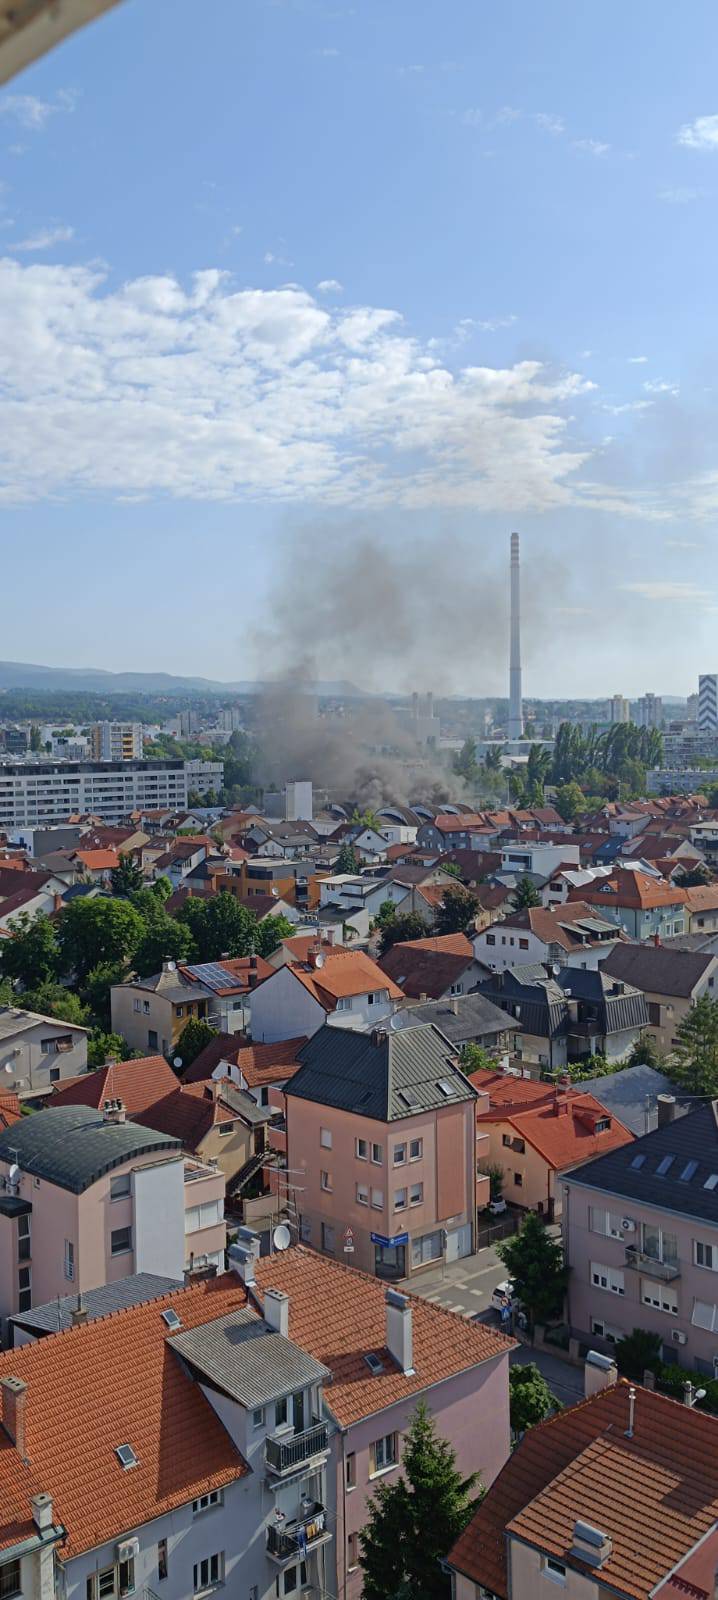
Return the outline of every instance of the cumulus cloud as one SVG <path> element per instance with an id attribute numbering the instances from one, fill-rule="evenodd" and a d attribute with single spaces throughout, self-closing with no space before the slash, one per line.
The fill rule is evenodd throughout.
<path id="1" fill-rule="evenodd" d="M 59 225 L 41 230 L 14 244 L 13 249 L 18 252 L 40 252 L 50 248 L 59 243 L 67 242 L 74 237 L 74 229 L 66 225 Z"/>
<path id="2" fill-rule="evenodd" d="M 627 358 L 628 364 L 646 364 L 648 360 L 647 356 L 643 355 L 636 356 Z"/>
<path id="3" fill-rule="evenodd" d="M 24 128 L 35 131 L 42 131 L 51 117 L 59 113 L 68 113 L 74 111 L 77 97 L 72 91 L 60 90 L 52 101 L 43 100 L 35 95 L 21 93 L 6 94 L 0 97 L 0 116 L 10 118 Z"/>
<path id="4" fill-rule="evenodd" d="M 705 589 L 689 581 L 660 580 L 625 583 L 618 586 L 622 591 L 636 594 L 652 602 L 686 603 L 704 605 L 709 597 Z"/>
<path id="5" fill-rule="evenodd" d="M 316 286 L 318 292 L 322 294 L 333 293 L 339 293 L 343 292 L 343 285 L 337 280 L 333 278 L 321 279 Z"/>
<path id="6" fill-rule="evenodd" d="M 610 151 L 611 145 L 605 142 L 590 138 L 580 138 L 572 141 L 574 148 L 581 151 L 588 153 L 596 157 L 602 157 Z"/>
<path id="7" fill-rule="evenodd" d="M 684 124 L 679 130 L 677 137 L 677 142 L 684 147 L 704 151 L 718 151 L 718 114 L 697 117 L 693 122 Z"/>
<path id="8" fill-rule="evenodd" d="M 664 380 L 648 380 L 643 383 L 643 388 L 645 392 L 652 394 L 677 396 L 680 392 L 678 384 Z"/>
<path id="9" fill-rule="evenodd" d="M 0 493 L 6 502 L 81 491 L 236 500 L 265 497 L 339 505 L 466 506 L 479 510 L 542 511 L 572 502 L 574 477 L 590 453 L 572 442 L 568 414 L 592 387 L 583 376 L 526 359 L 504 368 L 466 364 L 454 370 L 407 331 L 397 310 L 376 307 L 330 308 L 296 284 L 274 289 L 236 288 L 229 275 L 213 268 L 196 274 L 188 287 L 171 276 L 143 276 L 111 290 L 103 267 L 27 264 L 7 257 L 0 264 Z"/>
<path id="10" fill-rule="evenodd" d="M 550 114 L 542 113 L 538 113 L 535 117 L 535 121 L 538 127 L 554 136 L 561 136 L 565 131 L 565 123 L 561 117 Z"/>

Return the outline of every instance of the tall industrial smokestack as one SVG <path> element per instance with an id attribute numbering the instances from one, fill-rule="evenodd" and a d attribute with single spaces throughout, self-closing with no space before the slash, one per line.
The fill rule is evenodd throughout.
<path id="1" fill-rule="evenodd" d="M 508 733 L 509 739 L 519 739 L 523 735 L 524 727 L 523 718 L 520 631 L 520 587 L 519 536 L 517 532 L 512 532 L 510 538 L 510 593 L 511 597 L 510 642 L 509 702 Z"/>

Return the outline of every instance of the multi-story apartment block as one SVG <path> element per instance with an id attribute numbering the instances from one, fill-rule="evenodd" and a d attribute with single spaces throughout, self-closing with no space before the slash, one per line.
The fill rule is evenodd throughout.
<path id="1" fill-rule="evenodd" d="M 288 1168 L 298 1189 L 301 1239 L 328 1255 L 341 1259 L 345 1246 L 350 1245 L 353 1263 L 384 1279 L 401 1279 L 436 1261 L 457 1259 L 474 1252 L 476 1220 L 475 1090 L 458 1066 L 458 1058 L 439 1029 L 429 1024 L 398 1031 L 377 1029 L 368 1034 L 327 1024 L 297 1052 L 301 1068 L 286 1084 Z"/>
<path id="2" fill-rule="evenodd" d="M 651 692 L 647 692 L 637 701 L 637 714 L 636 719 L 639 726 L 647 728 L 660 728 L 663 722 L 663 703 L 660 697 Z"/>
<path id="3" fill-rule="evenodd" d="M 70 762 L 39 759 L 31 761 L 0 763 L 0 828 L 17 828 L 62 821 L 73 815 L 93 815 L 107 822 L 118 822 L 138 810 L 168 808 L 172 811 L 186 810 L 188 780 L 185 763 L 181 760 Z"/>
<path id="4" fill-rule="evenodd" d="M 718 731 L 718 674 L 701 674 L 699 678 L 698 705 L 698 724 L 700 732 L 715 735 Z"/>
<path id="5" fill-rule="evenodd" d="M 0 1133 L 0 1315 L 4 1319 L 72 1291 L 99 1287 L 136 1272 L 160 1273 L 179 1280 L 192 1258 L 223 1266 L 226 1235 L 224 1216 L 224 1176 L 219 1168 L 185 1157 L 180 1139 L 130 1122 L 120 1101 L 106 1101 L 100 1112 L 85 1106 L 54 1107 L 24 1118 Z"/>
<path id="6" fill-rule="evenodd" d="M 571 1268 L 569 1284 L 569 1320 L 576 1333 L 605 1349 L 637 1327 L 660 1335 L 664 1360 L 676 1360 L 692 1370 L 712 1376 L 718 1373 L 718 1129 L 715 1103 L 709 1102 L 675 1119 L 676 1103 L 670 1096 L 660 1096 L 658 1112 L 664 1123 L 651 1133 L 564 1176 L 564 1232 L 566 1255 Z"/>
<path id="7" fill-rule="evenodd" d="M 94 759 L 100 761 L 123 761 L 143 758 L 143 727 L 141 723 L 105 721 L 94 724 L 92 731 L 92 754 Z"/>
<path id="8" fill-rule="evenodd" d="M 619 693 L 612 696 L 609 703 L 609 720 L 612 725 L 622 723 L 626 723 L 630 721 L 630 703 L 626 697 Z"/>

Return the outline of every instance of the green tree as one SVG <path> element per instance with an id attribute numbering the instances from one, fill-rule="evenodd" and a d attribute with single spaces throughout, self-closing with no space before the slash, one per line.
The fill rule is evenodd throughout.
<path id="1" fill-rule="evenodd" d="M 533 806 L 542 806 L 544 801 L 544 787 L 549 775 L 551 767 L 551 755 L 538 744 L 531 744 L 526 769 L 526 785 L 529 804 Z"/>
<path id="2" fill-rule="evenodd" d="M 476 915 L 478 904 L 477 896 L 469 890 L 457 884 L 448 886 L 437 909 L 435 921 L 435 930 L 437 934 L 448 934 L 465 931 L 469 927 Z"/>
<path id="3" fill-rule="evenodd" d="M 657 1069 L 662 1069 L 662 1059 L 656 1041 L 650 1033 L 645 1032 L 635 1041 L 625 1064 L 630 1067 L 640 1064 L 646 1064 Z"/>
<path id="4" fill-rule="evenodd" d="M 708 808 L 711 810 L 718 810 L 718 786 L 713 786 L 709 788 L 707 797 L 708 801 Z"/>
<path id="5" fill-rule="evenodd" d="M 111 885 L 113 894 L 119 897 L 128 898 L 132 893 L 142 889 L 144 880 L 141 869 L 131 856 L 126 854 L 121 856 L 119 865 L 111 874 Z"/>
<path id="6" fill-rule="evenodd" d="M 470 1041 L 463 1045 L 459 1053 L 461 1068 L 468 1075 L 483 1070 L 495 1072 L 497 1068 L 496 1062 L 483 1047 L 474 1042 Z"/>
<path id="7" fill-rule="evenodd" d="M 178 1039 L 175 1054 L 181 1058 L 183 1070 L 188 1068 L 204 1048 L 219 1032 L 204 1020 L 192 1018 L 187 1022 Z"/>
<path id="8" fill-rule="evenodd" d="M 147 977 L 160 971 L 164 959 L 183 961 L 193 958 L 194 948 L 191 930 L 163 912 L 160 917 L 147 926 L 133 957 L 133 965 L 139 977 Z"/>
<path id="9" fill-rule="evenodd" d="M 351 842 L 346 838 L 341 845 L 338 856 L 333 869 L 336 874 L 355 874 L 358 870 L 359 864 L 355 850 Z"/>
<path id="10" fill-rule="evenodd" d="M 379 941 L 379 956 L 384 956 L 395 944 L 420 939 L 427 937 L 427 927 L 420 914 L 415 911 L 401 914 L 396 914 L 381 925 L 381 933 Z"/>
<path id="11" fill-rule="evenodd" d="M 442 871 L 460 880 L 462 879 L 462 871 L 458 863 L 452 861 L 442 860 L 441 865 Z"/>
<path id="12" fill-rule="evenodd" d="M 93 1069 L 102 1066 L 109 1061 L 123 1061 L 135 1058 L 141 1058 L 141 1052 L 132 1050 L 122 1035 L 99 1028 L 93 1028 L 88 1041 L 88 1066 Z"/>
<path id="13" fill-rule="evenodd" d="M 711 872 L 705 864 L 698 864 L 693 868 L 683 873 L 680 879 L 680 887 L 685 888 L 705 886 L 709 885 L 712 881 Z"/>
<path id="14" fill-rule="evenodd" d="M 256 925 L 254 936 L 254 952 L 266 960 L 278 948 L 283 939 L 289 938 L 296 932 L 295 927 L 283 913 L 278 913 L 266 917 Z"/>
<path id="15" fill-rule="evenodd" d="M 541 905 L 541 897 L 535 885 L 527 875 L 523 875 L 518 881 L 513 892 L 513 905 L 516 910 L 523 910 Z"/>
<path id="16" fill-rule="evenodd" d="M 82 1026 L 88 1026 L 90 1019 L 89 1011 L 77 994 L 51 979 L 33 989 L 16 996 L 16 1002 L 25 1009 Z"/>
<path id="17" fill-rule="evenodd" d="M 94 1020 L 99 1029 L 109 1029 L 111 1010 L 111 989 L 113 985 L 122 983 L 126 980 L 129 970 L 126 963 L 101 962 L 90 970 L 84 982 L 82 990 L 82 999 L 88 1006 Z"/>
<path id="18" fill-rule="evenodd" d="M 704 1096 L 718 1096 L 718 1001 L 704 994 L 682 1018 L 677 1030 L 676 1041 L 664 1069 L 675 1083 L 689 1093 Z"/>
<path id="19" fill-rule="evenodd" d="M 477 748 L 475 739 L 470 736 L 465 740 L 460 752 L 453 757 L 453 769 L 456 774 L 464 779 L 469 786 L 474 786 L 479 778 L 480 770 L 477 759 Z"/>
<path id="20" fill-rule="evenodd" d="M 3 976 L 30 990 L 58 976 L 60 956 L 54 924 L 43 912 L 35 916 L 23 912 L 9 922 L 10 937 L 0 941 L 0 966 Z"/>
<path id="21" fill-rule="evenodd" d="M 43 748 L 40 729 L 36 724 L 32 724 L 30 731 L 30 748 L 31 752 L 36 753 L 40 752 Z"/>
<path id="22" fill-rule="evenodd" d="M 635 1328 L 630 1335 L 625 1336 L 617 1344 L 615 1353 L 617 1365 L 621 1375 L 642 1382 L 645 1370 L 657 1370 L 661 1362 L 661 1339 L 658 1334 Z"/>
<path id="23" fill-rule="evenodd" d="M 178 912 L 176 921 L 189 930 L 193 938 L 197 962 L 215 961 L 225 954 L 231 957 L 242 957 L 253 953 L 257 922 L 253 913 L 240 904 L 238 899 L 226 890 L 222 890 L 219 894 L 207 899 L 189 897 Z"/>
<path id="24" fill-rule="evenodd" d="M 559 1403 L 551 1392 L 545 1378 L 534 1362 L 524 1365 L 516 1363 L 509 1370 L 510 1420 L 512 1434 L 520 1437 L 531 1427 L 541 1422 L 554 1411 L 559 1409 Z"/>
<path id="25" fill-rule="evenodd" d="M 404 1437 L 401 1473 L 397 1481 L 380 1485 L 369 1504 L 367 1520 L 360 1537 L 364 1600 L 395 1600 L 401 1593 L 418 1600 L 446 1600 L 452 1587 L 441 1565 L 459 1534 L 464 1530 L 482 1494 L 471 1495 L 479 1483 L 476 1475 L 462 1479 L 451 1444 L 441 1438 L 424 1400 L 420 1402 Z"/>
<path id="26" fill-rule="evenodd" d="M 502 754 L 500 745 L 496 745 L 490 744 L 486 750 L 483 765 L 487 773 L 499 774 L 502 770 Z"/>
<path id="27" fill-rule="evenodd" d="M 585 809 L 586 804 L 584 794 L 576 781 L 569 781 L 559 786 L 556 791 L 555 800 L 555 806 L 564 821 L 570 822 Z"/>
<path id="28" fill-rule="evenodd" d="M 517 1234 L 498 1243 L 495 1249 L 508 1270 L 518 1298 L 527 1315 L 532 1330 L 537 1322 L 545 1322 L 561 1313 L 568 1274 L 564 1264 L 561 1245 L 553 1239 L 536 1213 L 528 1211 Z"/>
<path id="29" fill-rule="evenodd" d="M 63 972 L 74 975 L 80 987 L 93 968 L 102 963 L 131 962 L 145 932 L 145 923 L 136 908 L 127 901 L 97 897 L 73 900 L 65 908 L 59 921 L 58 939 Z"/>

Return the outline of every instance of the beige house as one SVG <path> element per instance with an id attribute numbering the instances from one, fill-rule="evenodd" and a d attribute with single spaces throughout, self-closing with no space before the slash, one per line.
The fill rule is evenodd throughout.
<path id="1" fill-rule="evenodd" d="M 210 996 L 204 985 L 183 982 L 175 962 L 165 961 L 161 972 L 150 977 L 111 987 L 111 1028 L 125 1038 L 131 1047 L 149 1054 L 159 1052 L 168 1057 L 174 1052 L 183 1029 L 190 1019 L 207 1019 Z"/>
<path id="2" fill-rule="evenodd" d="M 618 943 L 602 965 L 602 972 L 619 982 L 630 983 L 643 991 L 647 1002 L 649 1025 L 646 1031 L 655 1041 L 661 1053 L 669 1053 L 676 1044 L 680 1022 L 703 994 L 718 998 L 718 957 L 708 953 L 682 950 L 667 945 Z"/>
<path id="3" fill-rule="evenodd" d="M 15 1007 L 1 1007 L 0 1012 L 0 1090 L 16 1093 L 23 1101 L 50 1094 L 54 1085 L 87 1072 L 87 1045 L 89 1029 Z"/>

